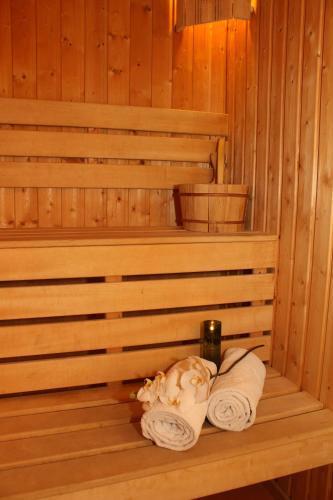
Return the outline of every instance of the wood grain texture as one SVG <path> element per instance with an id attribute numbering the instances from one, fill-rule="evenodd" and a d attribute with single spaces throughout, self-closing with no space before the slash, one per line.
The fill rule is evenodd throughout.
<path id="1" fill-rule="evenodd" d="M 68 101 L 84 101 L 85 76 L 84 72 L 85 64 L 84 58 L 85 50 L 85 0 L 67 0 L 61 3 L 61 91 L 62 99 Z M 62 227 L 75 227 L 84 225 L 84 191 L 79 189 L 71 188 L 64 188 L 62 191 Z"/>
<path id="2" fill-rule="evenodd" d="M 193 31 L 191 27 L 182 34 L 173 33 L 173 4 L 167 0 L 155 2 L 102 0 L 95 2 L 88 0 L 67 0 L 63 2 L 40 2 L 36 0 L 23 0 L 10 7 L 10 0 L 5 0 L 1 5 L 3 23 L 1 64 L 5 65 L 1 75 L 4 80 L 2 96 L 14 96 L 19 97 L 21 110 L 26 104 L 22 98 L 62 99 L 66 101 L 107 102 L 121 106 L 131 103 L 168 108 L 172 107 L 190 110 L 202 108 L 202 98 L 206 101 L 207 110 L 224 113 L 226 90 L 226 53 L 227 33 L 225 23 L 202 29 L 211 35 L 197 38 L 195 52 L 193 52 Z M 106 193 L 83 188 L 62 187 L 61 193 L 52 186 L 38 192 L 30 186 L 15 189 L 0 189 L 1 197 L 0 219 L 2 227 L 57 226 L 71 227 L 89 225 L 117 226 L 129 223 L 129 192 L 111 187 Z M 135 224 L 167 224 L 176 225 L 175 201 L 172 191 L 155 191 L 149 194 L 149 206 L 142 205 L 137 209 L 141 213 L 149 212 L 147 216 L 138 218 Z M 57 119 L 49 101 L 45 102 L 43 117 L 51 116 L 53 121 L 49 126 L 64 126 Z M 194 82 L 197 106 L 193 106 L 192 73 L 195 58 L 197 74 Z M 90 123 L 83 123 L 84 127 L 99 127 L 90 121 L 94 114 L 87 108 Z M 209 125 L 202 122 L 201 129 L 193 133 L 209 133 Z M 188 122 L 195 125 L 201 123 L 189 111 Z M 224 119 L 218 126 L 226 135 L 227 125 Z M 136 207 L 147 197 L 141 193 L 135 203 Z M 31 110 L 24 113 L 28 120 L 34 115 Z M 114 126 L 122 130 L 123 124 L 119 119 Z M 75 108 L 67 116 L 77 117 Z M 75 120 L 67 125 L 72 128 L 78 125 Z M 161 131 L 169 132 L 165 121 Z M 200 92 L 204 88 L 205 98 L 201 97 Z M 53 17 L 56 22 L 47 27 Z M 173 124 L 179 122 L 171 117 Z M 36 121 L 31 125 L 41 125 Z"/>
<path id="3" fill-rule="evenodd" d="M 0 97 L 12 97 L 12 87 L 12 33 L 10 0 L 6 0 L 0 3 Z M 0 228 L 9 228 L 15 226 L 15 205 L 14 188 L 0 188 Z"/>
<path id="4" fill-rule="evenodd" d="M 147 447 L 118 452 L 116 461 L 111 459 L 115 455 L 108 453 L 68 460 L 64 469 L 61 462 L 57 462 L 26 467 L 1 472 L 1 480 L 5 497 L 20 496 L 30 500 L 42 495 L 46 498 L 57 495 L 61 498 L 87 499 L 90 495 L 121 497 L 128 491 L 134 499 L 143 494 L 147 497 L 158 494 L 160 498 L 165 499 L 176 496 L 180 488 L 191 497 L 227 490 L 254 482 L 270 479 L 274 476 L 274 471 L 282 475 L 289 470 L 297 471 L 311 466 L 310 455 L 313 463 L 320 465 L 329 461 L 332 454 L 332 415 L 324 410 L 255 426 L 248 430 L 246 441 L 243 433 L 231 434 L 220 433 L 203 436 L 198 446 L 186 454 L 166 453 L 164 449 Z M 274 469 L 261 466 L 273 460 L 275 464 Z M 209 483 L 202 481 L 202 475 L 209 474 L 210 479 Z M 221 475 L 221 468 L 228 468 L 229 475 Z M 240 477 L 238 467 L 247 472 Z M 291 443 L 290 434 L 295 437 Z"/>
<path id="5" fill-rule="evenodd" d="M 108 312 L 149 310 L 179 307 L 188 307 L 258 300 L 269 300 L 273 298 L 274 290 L 274 278 L 272 274 L 260 275 L 228 276 L 217 277 L 139 281 L 115 283 L 99 283 L 67 285 L 5 288 L 0 288 L 0 313 L 2 319 L 9 319 L 30 318 L 104 313 Z"/>

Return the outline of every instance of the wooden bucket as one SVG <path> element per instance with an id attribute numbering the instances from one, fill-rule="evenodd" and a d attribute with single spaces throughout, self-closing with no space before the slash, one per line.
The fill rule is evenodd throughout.
<path id="1" fill-rule="evenodd" d="M 179 186 L 179 190 L 182 222 L 185 229 L 193 231 L 221 233 L 230 232 L 236 232 L 244 230 L 246 204 L 248 195 L 248 186 L 244 185 L 218 184 L 185 184 Z"/>

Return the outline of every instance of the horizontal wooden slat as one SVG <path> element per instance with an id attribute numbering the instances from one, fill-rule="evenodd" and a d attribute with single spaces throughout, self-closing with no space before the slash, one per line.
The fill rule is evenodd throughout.
<path id="1" fill-rule="evenodd" d="M 0 281 L 30 279 L 39 279 L 100 276 L 150 274 L 211 271 L 262 268 L 271 268 L 275 266 L 277 245 L 275 241 L 261 242 L 248 242 L 197 243 L 190 246 L 185 242 L 181 244 L 117 245 L 69 247 L 65 245 L 61 247 L 2 249 L 0 263 Z M 189 251 L 191 256 L 189 260 Z"/>
<path id="2" fill-rule="evenodd" d="M 135 229 L 126 227 L 120 228 L 103 228 L 99 227 L 89 228 L 40 228 L 0 229 L 0 248 L 27 248 L 29 249 L 37 247 L 60 247 L 65 245 L 69 247 L 80 246 L 91 246 L 148 244 L 195 243 L 236 243 L 240 244 L 244 242 L 274 242 L 276 248 L 278 239 L 276 235 L 257 232 L 244 232 L 223 234 L 209 233 L 200 233 L 187 231 L 182 228 L 154 228 L 146 226 L 144 227 L 136 227 Z"/>
<path id="3" fill-rule="evenodd" d="M 107 405 L 130 401 L 130 394 L 137 391 L 142 382 L 129 382 L 125 384 L 121 382 L 111 382 L 106 387 L 77 389 L 68 391 L 64 390 L 48 393 L 43 393 L 35 395 L 26 395 L 0 399 L 0 413 L 2 418 L 51 412 Z M 266 366 L 266 377 L 263 398 L 269 397 L 273 397 L 297 391 L 297 386 L 281 376 L 271 366 Z"/>
<path id="4" fill-rule="evenodd" d="M 0 441 L 5 441 L 60 433 L 128 423 L 139 419 L 142 413 L 141 403 L 129 400 L 129 395 L 132 388 L 132 384 L 123 384 L 123 390 L 126 401 L 116 404 L 104 402 L 104 404 L 94 405 L 78 408 L 67 409 L 61 412 L 56 407 L 52 411 L 48 411 L 13 417 L 3 417 L 3 400 L 0 404 L 1 411 L 0 426 Z M 300 396 L 295 394 L 297 390 L 296 386 L 283 377 L 266 379 L 263 396 L 263 400 L 274 398 L 274 401 L 260 402 L 260 408 L 258 414 L 260 421 L 266 420 L 268 413 L 276 415 L 282 411 L 290 417 L 290 410 L 302 407 L 317 409 L 323 405 L 304 393 Z M 110 394 L 110 388 L 103 388 L 94 390 Z M 143 384 L 136 383 L 136 390 Z M 68 397 L 72 394 L 66 393 Z"/>
<path id="5" fill-rule="evenodd" d="M 17 418 L 12 427 L 14 432 L 17 431 L 15 440 L 0 442 L 0 470 L 16 467 L 86 456 L 108 451 L 115 451 L 148 446 L 152 446 L 151 442 L 143 437 L 137 424 L 129 423 L 134 420 L 138 420 L 142 413 L 141 405 L 136 403 L 125 404 L 65 412 L 58 414 L 33 415 L 21 420 Z M 306 393 L 302 392 L 265 400 L 259 402 L 257 416 L 255 424 L 292 416 L 322 409 L 322 404 Z M 217 433 L 219 429 L 206 425 L 202 431 L 202 435 Z M 20 436 L 26 439 L 24 448 L 19 440 Z M 25 425 L 26 431 L 20 432 Z"/>
<path id="6" fill-rule="evenodd" d="M 329 463 L 333 456 L 333 414 L 328 410 L 320 410 L 254 426 L 245 433 L 227 433 L 217 432 L 202 436 L 197 446 L 186 453 L 167 452 L 163 449 L 148 445 L 133 449 L 110 453 L 96 453 L 90 456 L 3 471 L 0 473 L 1 493 L 4 498 L 31 500 L 56 496 L 63 499 L 80 500 L 94 497 L 99 498 L 150 498 L 157 497 L 161 499 L 176 498 L 179 491 L 186 491 L 189 498 L 242 486 L 251 482 L 263 481 L 274 477 Z M 202 477 L 208 477 L 209 481 L 202 481 Z M 221 470 L 229 473 L 221 475 Z M 238 474 L 241 469 L 245 474 Z"/>
<path id="7" fill-rule="evenodd" d="M 196 312 L 125 318 L 107 320 L 81 321 L 25 325 L 15 325 L 0 327 L 0 358 L 9 357 L 103 349 L 135 345 L 140 345 L 189 340 L 200 338 L 200 330 L 202 322 L 209 317 L 222 321 L 224 336 L 261 331 L 268 331 L 272 329 L 273 309 L 271 305 L 219 310 L 214 309 Z"/>
<path id="8" fill-rule="evenodd" d="M 121 106 L 86 103 L 61 102 L 42 100 L 4 98 L 0 100 L 0 123 L 28 125 L 37 125 L 104 128 L 145 131 L 164 132 L 170 132 L 186 134 L 221 135 L 226 136 L 228 132 L 228 116 L 224 114 L 196 111 L 130 106 Z"/>
<path id="9" fill-rule="evenodd" d="M 200 344 L 190 345 L 106 354 L 35 361 L 29 361 L 14 363 L 5 363 L 1 365 L 0 376 L 0 394 L 6 394 L 29 391 L 94 384 L 129 379 L 143 378 L 154 374 L 159 370 L 167 369 L 171 364 L 188 356 L 200 354 Z M 264 361 L 269 361 L 271 340 L 270 336 L 224 341 L 223 349 L 240 345 L 245 348 L 249 348 L 255 345 L 263 344 L 264 346 L 256 351 L 258 356 Z"/>
<path id="10" fill-rule="evenodd" d="M 210 183 L 213 179 L 213 169 L 194 167 L 162 166 L 144 165 L 137 166 L 131 165 L 125 166 L 113 165 L 65 163 L 67 164 L 52 163 L 0 162 L 0 187 L 54 187 L 65 188 L 69 187 L 86 188 L 119 188 L 172 189 L 177 185 L 185 183 Z"/>
<path id="11" fill-rule="evenodd" d="M 102 134 L 94 133 L 80 133 L 33 131 L 0 130 L 0 155 L 10 156 L 66 157 L 130 159 L 161 160 L 203 162 L 210 162 L 211 156 L 216 150 L 217 142 L 212 140 L 207 140 L 184 138 Z"/>
<path id="12" fill-rule="evenodd" d="M 139 311 L 168 308 L 197 306 L 272 299 L 274 294 L 274 275 L 270 274 L 252 275 L 220 276 L 216 277 L 188 278 L 161 280 L 154 280 L 112 283 L 95 283 L 87 284 L 8 287 L 0 288 L 0 319 L 14 319 L 104 313 L 108 312 Z"/>

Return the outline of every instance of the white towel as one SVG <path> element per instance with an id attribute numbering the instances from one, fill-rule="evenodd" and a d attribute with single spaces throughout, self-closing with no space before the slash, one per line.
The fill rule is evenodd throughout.
<path id="1" fill-rule="evenodd" d="M 186 450 L 194 446 L 198 440 L 207 411 L 211 377 L 216 374 L 216 365 L 199 357 L 193 356 L 181 361 L 172 366 L 166 374 L 159 372 L 153 381 L 147 379 L 144 387 L 139 390 L 137 398 L 144 403 L 143 407 L 145 411 L 141 420 L 141 426 L 143 435 L 154 442 L 159 446 L 178 451 Z"/>
<path id="2" fill-rule="evenodd" d="M 227 373 L 216 378 L 211 390 L 209 401 L 207 416 L 212 425 L 225 430 L 236 431 L 241 431 L 251 426 L 255 422 L 257 405 L 262 394 L 266 372 L 265 366 L 259 358 L 254 353 L 250 353 L 236 365 Z M 223 362 L 220 368 L 219 373 L 223 372 L 229 368 L 234 361 L 240 358 L 246 351 L 246 349 L 238 348 L 231 348 L 226 351 Z"/>

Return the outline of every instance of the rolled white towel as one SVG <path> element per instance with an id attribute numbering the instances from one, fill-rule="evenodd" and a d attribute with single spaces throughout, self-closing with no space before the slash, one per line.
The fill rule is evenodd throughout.
<path id="1" fill-rule="evenodd" d="M 159 446 L 178 451 L 186 450 L 194 446 L 198 440 L 207 411 L 211 377 L 217 373 L 215 364 L 198 357 L 192 356 L 181 361 L 172 366 L 166 374 L 159 372 L 153 381 L 147 378 L 144 387 L 139 390 L 137 398 L 144 403 L 143 407 L 145 411 L 141 419 L 141 426 L 143 435 L 154 442 Z"/>
<path id="2" fill-rule="evenodd" d="M 212 425 L 225 430 L 236 431 L 241 431 L 249 427 L 254 423 L 256 416 L 256 409 L 259 401 L 262 395 L 266 372 L 265 366 L 262 362 L 255 354 L 251 352 L 227 373 L 217 377 L 212 387 L 209 400 L 207 416 Z M 247 351 L 241 348 L 231 348 L 226 351 L 219 373 L 223 373 L 226 370 Z"/>

